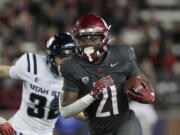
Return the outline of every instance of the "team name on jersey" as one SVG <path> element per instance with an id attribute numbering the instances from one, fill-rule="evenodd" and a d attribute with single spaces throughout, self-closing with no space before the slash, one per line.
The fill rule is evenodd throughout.
<path id="1" fill-rule="evenodd" d="M 59 96 L 60 92 L 54 91 L 56 90 L 51 90 L 39 87 L 33 84 L 30 84 L 30 88 L 34 91 L 38 93 L 39 93 L 47 95 L 55 96 Z"/>

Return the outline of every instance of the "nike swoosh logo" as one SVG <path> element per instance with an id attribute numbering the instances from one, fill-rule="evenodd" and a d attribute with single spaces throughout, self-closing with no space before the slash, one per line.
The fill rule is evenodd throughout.
<path id="1" fill-rule="evenodd" d="M 118 61 L 117 63 L 111 64 L 110 63 L 110 67 L 113 67 L 117 65 L 118 64 L 120 63 Z"/>

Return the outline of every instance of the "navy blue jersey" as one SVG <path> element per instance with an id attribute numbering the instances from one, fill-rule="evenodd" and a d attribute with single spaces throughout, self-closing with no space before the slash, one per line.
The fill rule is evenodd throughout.
<path id="1" fill-rule="evenodd" d="M 102 96 L 97 100 L 92 103 L 89 107 L 84 110 L 85 115 L 88 117 L 90 129 L 92 134 L 96 133 L 98 135 L 103 135 L 103 133 L 110 132 L 120 124 L 127 119 L 129 119 L 131 115 L 131 111 L 129 111 L 128 101 L 126 97 L 123 92 L 123 84 L 129 77 L 138 75 L 138 68 L 135 62 L 135 55 L 133 50 L 130 46 L 126 45 L 112 45 L 108 47 L 108 51 L 105 58 L 101 64 L 94 64 L 87 61 L 83 59 L 78 56 L 71 57 L 64 61 L 61 65 L 61 72 L 64 79 L 64 83 L 63 90 L 77 92 L 80 98 L 84 96 L 89 93 L 95 83 L 101 78 L 105 76 L 110 75 L 114 81 L 115 84 L 104 90 Z"/>

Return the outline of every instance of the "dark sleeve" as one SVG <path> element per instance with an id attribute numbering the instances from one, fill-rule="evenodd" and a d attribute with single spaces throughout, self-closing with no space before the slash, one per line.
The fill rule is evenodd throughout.
<path id="1" fill-rule="evenodd" d="M 139 72 L 139 69 L 135 61 L 135 56 L 134 49 L 130 46 L 129 45 L 128 52 L 128 63 L 127 74 L 127 78 L 131 77 L 132 76 L 137 76 Z"/>
<path id="2" fill-rule="evenodd" d="M 72 91 L 78 93 L 79 91 L 79 89 L 77 85 L 75 84 L 77 83 L 75 83 L 71 80 L 65 77 L 64 76 L 63 88 L 62 89 L 66 91 Z"/>
<path id="3" fill-rule="evenodd" d="M 78 85 L 77 84 L 79 83 L 76 83 L 75 78 L 73 76 L 73 71 L 74 73 L 73 69 L 70 69 L 71 66 L 68 66 L 68 64 L 64 64 L 64 62 L 61 66 L 60 71 L 61 69 L 61 74 L 64 80 L 63 83 L 63 88 L 62 89 L 66 91 L 72 91 L 78 93 L 79 91 Z"/>
<path id="4" fill-rule="evenodd" d="M 139 70 L 137 65 L 135 61 L 136 60 L 131 60 L 130 62 L 129 60 L 127 71 L 127 78 L 134 76 L 137 76 L 139 72 Z"/>

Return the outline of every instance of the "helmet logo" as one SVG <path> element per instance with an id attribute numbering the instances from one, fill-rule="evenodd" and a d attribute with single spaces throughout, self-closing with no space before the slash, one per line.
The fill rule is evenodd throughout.
<path id="1" fill-rule="evenodd" d="M 71 43 L 69 44 L 67 44 L 64 46 L 65 48 L 72 47 L 75 45 Z"/>
<path id="2" fill-rule="evenodd" d="M 81 28 L 80 33 L 86 33 L 95 31 L 91 28 L 87 28 L 89 29 L 82 29 Z"/>
<path id="3" fill-rule="evenodd" d="M 49 48 L 52 44 L 55 39 L 54 35 L 53 37 L 50 38 L 47 42 L 47 48 Z"/>
<path id="4" fill-rule="evenodd" d="M 87 33 L 100 32 L 104 29 L 100 27 L 95 27 L 94 29 L 92 28 L 82 29 L 78 32 L 83 33 Z"/>
<path id="5" fill-rule="evenodd" d="M 65 50 L 65 54 L 70 54 L 70 51 L 69 50 Z"/>

